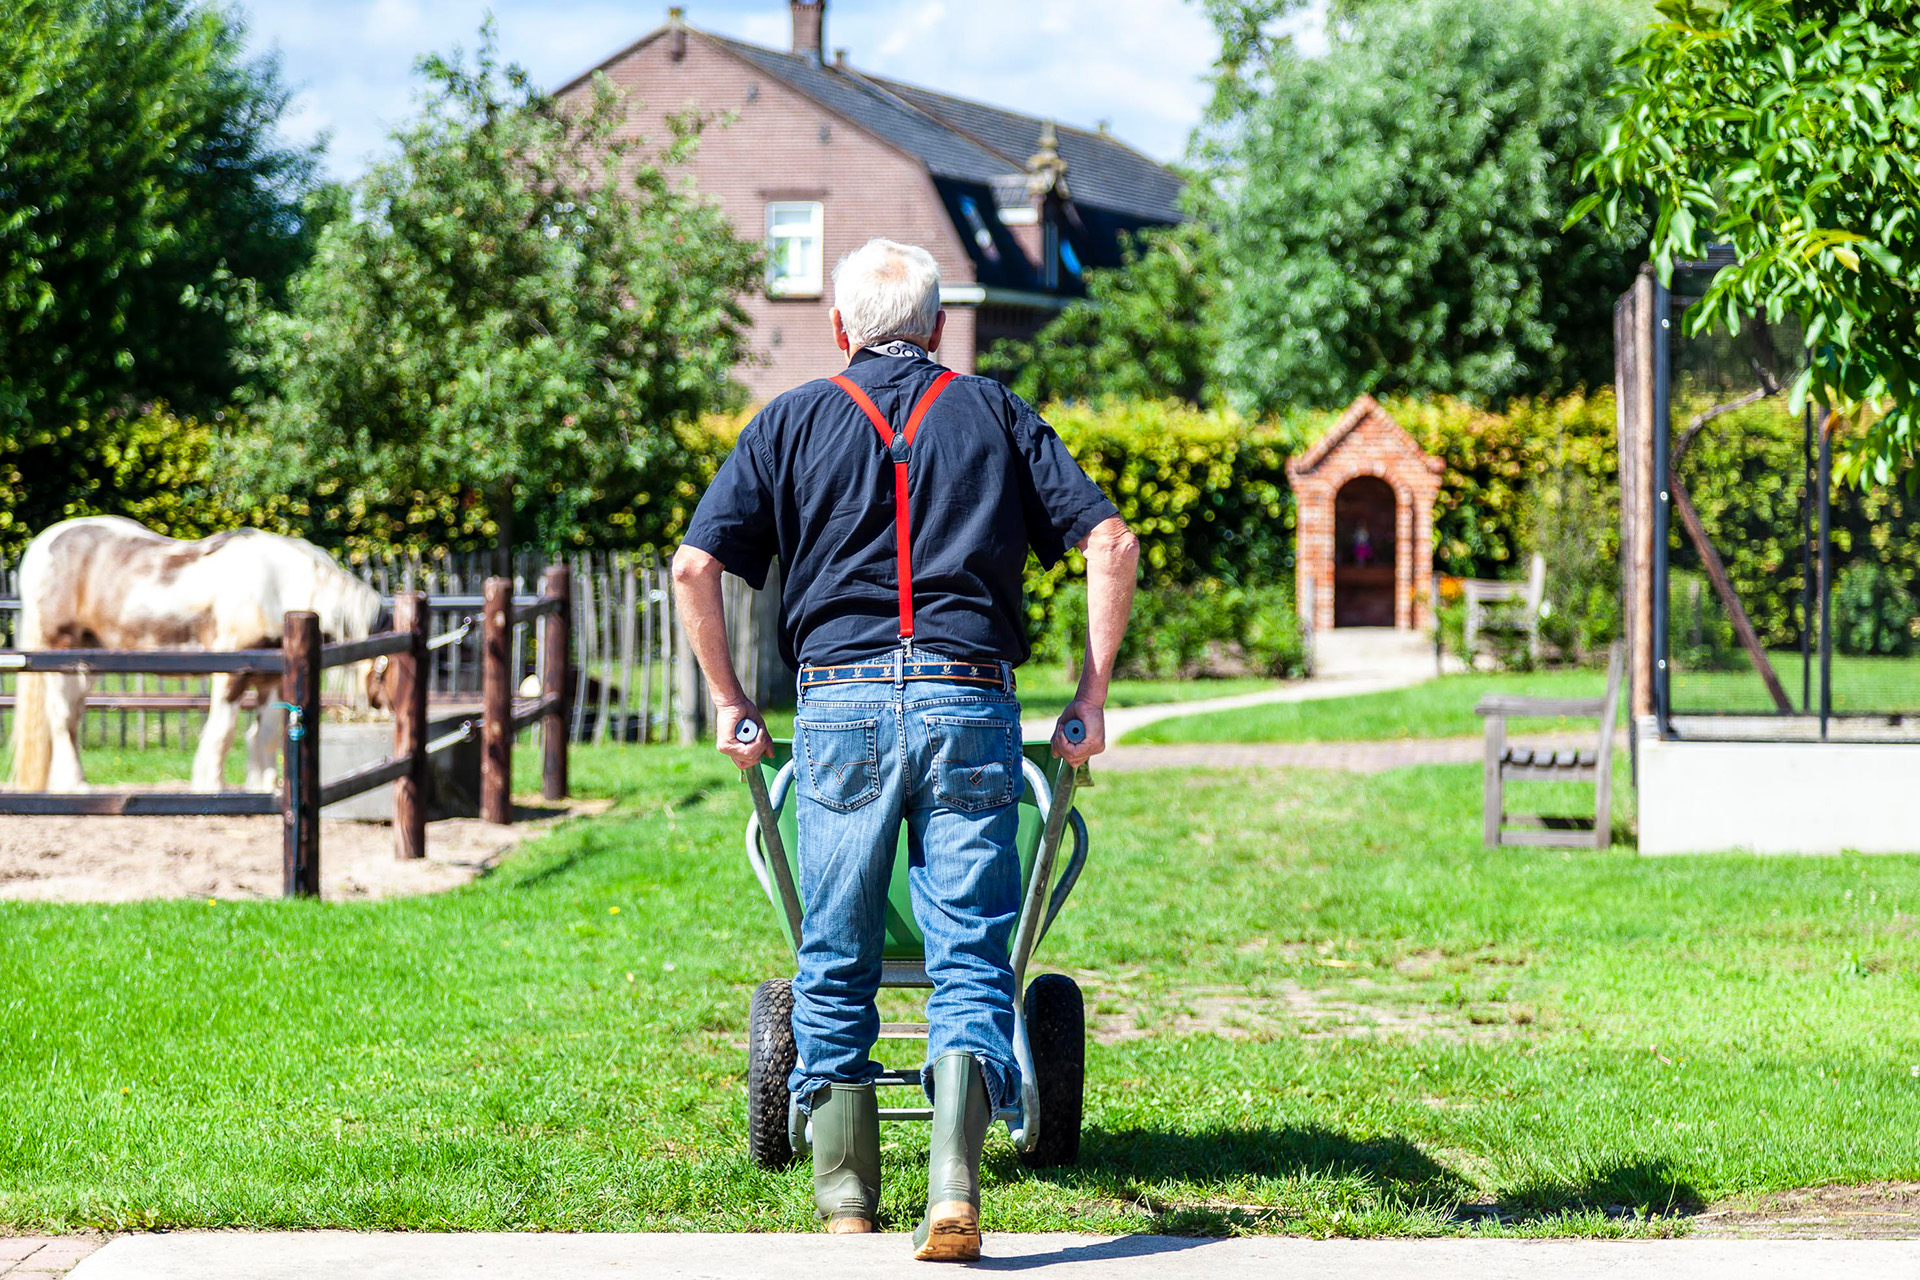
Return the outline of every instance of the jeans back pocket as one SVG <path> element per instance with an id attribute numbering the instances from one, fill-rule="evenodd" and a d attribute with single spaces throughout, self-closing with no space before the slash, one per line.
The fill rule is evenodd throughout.
<path id="1" fill-rule="evenodd" d="M 1003 720 L 960 716 L 947 717 L 929 716 L 927 722 L 933 753 L 934 790 L 938 802 L 963 811 L 978 811 L 1006 806 L 1016 800 L 1019 779 L 1020 729 L 1017 723 Z"/>
<path id="2" fill-rule="evenodd" d="M 807 764 L 811 796 L 829 808 L 843 812 L 853 811 L 879 795 L 879 772 L 877 764 L 877 719 L 843 722 L 796 722 Z"/>

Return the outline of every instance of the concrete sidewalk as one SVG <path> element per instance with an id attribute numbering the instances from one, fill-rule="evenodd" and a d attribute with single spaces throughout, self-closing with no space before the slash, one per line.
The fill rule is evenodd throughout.
<path id="1" fill-rule="evenodd" d="M 1872 1280 L 1920 1275 L 1920 1241 L 1876 1241 L 1306 1240 L 1290 1238 L 1213 1239 L 1036 1234 L 988 1236 L 985 1259 L 968 1271 L 1041 1272 L 1084 1280 L 1193 1277 L 1211 1280 L 1540 1280 Z M 829 1277 L 840 1280 L 938 1276 L 964 1268 L 912 1262 L 906 1233 L 856 1238 L 819 1235 L 655 1234 L 650 1235 L 254 1233 L 180 1233 L 118 1237 L 78 1266 L 69 1280 L 460 1280 L 468 1277 L 555 1280 L 589 1277 L 707 1280 L 768 1277 Z"/>

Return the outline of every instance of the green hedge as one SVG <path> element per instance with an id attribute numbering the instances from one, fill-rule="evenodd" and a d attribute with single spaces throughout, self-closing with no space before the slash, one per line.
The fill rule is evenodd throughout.
<path id="1" fill-rule="evenodd" d="M 1315 412 L 1265 424 L 1172 403 L 1122 401 L 1048 408 L 1046 412 L 1075 456 L 1113 498 L 1142 541 L 1142 587 L 1172 632 L 1191 614 L 1216 614 L 1207 594 L 1292 584 L 1293 514 L 1284 461 L 1327 429 L 1337 415 Z M 482 506 L 455 493 L 415 494 L 384 504 L 352 492 L 318 491 L 255 508 L 235 507 L 222 496 L 213 458 L 223 422 L 186 420 L 157 409 L 74 424 L 52 439 L 0 432 L 0 559 L 15 558 L 31 534 L 60 518 L 93 513 L 125 514 L 164 532 L 190 537 L 241 524 L 292 532 L 354 557 L 399 548 L 423 553 L 488 546 L 495 534 Z M 1555 610 L 1576 646 L 1592 648 L 1613 625 L 1603 571 L 1618 555 L 1613 397 L 1605 391 L 1551 401 L 1519 401 L 1497 414 L 1453 400 L 1390 400 L 1385 407 L 1447 467 L 1435 517 L 1437 569 L 1462 576 L 1520 576 L 1528 549 L 1546 538 L 1550 565 L 1586 564 L 1594 579 L 1567 583 Z M 1681 469 L 1694 501 L 1766 644 L 1783 648 L 1798 642 L 1800 424 L 1775 403 L 1722 417 L 1696 443 Z M 1920 597 L 1920 500 L 1890 488 L 1834 491 L 1836 633 L 1844 651 L 1901 652 L 1920 640 L 1901 625 L 1908 601 Z M 623 548 L 672 544 L 743 419 L 727 417 L 690 430 L 672 473 L 565 513 L 541 509 L 542 495 L 527 494 L 520 528 L 558 530 L 559 547 Z M 1043 649 L 1054 643 L 1057 593 L 1082 570 L 1076 553 L 1065 566 L 1028 572 L 1030 627 Z M 1543 498 L 1579 497 L 1581 518 L 1542 519 Z M 1684 571 L 1698 564 L 1676 530 L 1674 564 Z M 90 465 L 65 471 L 47 463 L 52 456 L 87 457 Z M 1215 637 L 1234 628 L 1210 622 L 1197 629 Z"/>
<path id="2" fill-rule="evenodd" d="M 497 532 L 483 502 L 457 491 L 413 492 L 388 501 L 332 484 L 255 507 L 235 502 L 221 486 L 217 459 L 220 433 L 230 425 L 224 414 L 211 422 L 180 416 L 154 405 L 137 412 L 75 423 L 53 439 L 10 432 L 0 423 L 0 564 L 14 561 L 34 534 L 61 519 L 94 514 L 123 515 L 173 537 L 194 538 L 232 527 L 255 527 L 300 536 L 354 560 L 401 550 L 427 556 L 443 551 L 491 547 Z M 553 510 L 554 495 L 524 494 L 516 519 L 519 530 L 558 529 L 549 550 L 663 545 L 676 539 L 728 446 L 704 426 L 682 430 L 682 448 L 673 468 L 650 485 L 633 476 L 623 491 L 600 494 L 586 507 L 566 513 Z M 55 456 L 86 456 L 90 465 L 63 473 L 46 462 Z"/>

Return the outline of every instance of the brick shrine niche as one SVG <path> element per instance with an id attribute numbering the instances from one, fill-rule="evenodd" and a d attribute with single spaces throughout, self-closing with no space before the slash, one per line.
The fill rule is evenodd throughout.
<path id="1" fill-rule="evenodd" d="M 1445 464 L 1425 452 L 1370 395 L 1358 398 L 1320 441 L 1286 465 L 1296 507 L 1296 590 L 1303 607 L 1310 598 L 1315 631 L 1360 625 L 1422 631 L 1432 625 L 1432 514 Z"/>

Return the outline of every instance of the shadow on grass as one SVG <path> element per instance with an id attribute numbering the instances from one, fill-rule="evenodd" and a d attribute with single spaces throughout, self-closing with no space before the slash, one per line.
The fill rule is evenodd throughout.
<path id="1" fill-rule="evenodd" d="M 1503 1222 L 1526 1222 L 1575 1214 L 1596 1213 L 1618 1218 L 1675 1218 L 1695 1215 L 1705 1207 L 1704 1199 L 1667 1159 L 1659 1158 L 1613 1164 L 1569 1181 L 1543 1181 L 1516 1187 L 1493 1206 L 1463 1206 L 1461 1216 L 1486 1218 Z"/>
<path id="2" fill-rule="evenodd" d="M 1203 1237 L 1273 1229 L 1304 1214 L 1297 1195 L 1293 1204 L 1244 1204 L 1184 1195 L 1170 1184 L 1230 1186 L 1246 1179 L 1311 1180 L 1330 1185 L 1306 1197 L 1334 1202 L 1373 1201 L 1380 1209 L 1460 1224 L 1527 1225 L 1595 1214 L 1627 1220 L 1691 1216 L 1704 1205 L 1699 1193 L 1664 1159 L 1623 1162 L 1568 1182 L 1540 1182 L 1519 1187 L 1491 1203 L 1477 1202 L 1478 1189 L 1405 1137 L 1393 1134 L 1363 1139 L 1318 1126 L 1225 1128 L 1189 1133 L 1148 1130 L 1086 1131 L 1077 1167 L 1036 1172 L 1033 1176 L 1091 1195 L 1132 1204 L 1145 1212 L 1144 1232 Z M 1008 1157 L 1005 1176 L 1017 1176 Z"/>

